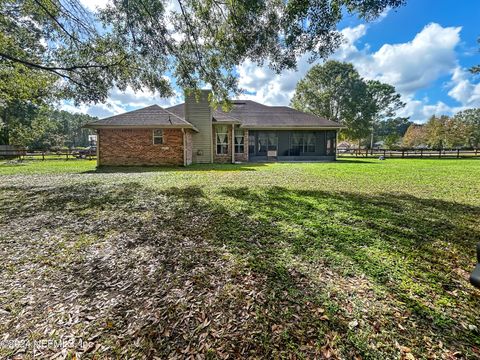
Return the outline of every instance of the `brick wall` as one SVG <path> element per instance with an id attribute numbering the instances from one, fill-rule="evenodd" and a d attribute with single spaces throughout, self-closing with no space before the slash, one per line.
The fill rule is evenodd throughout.
<path id="1" fill-rule="evenodd" d="M 98 129 L 99 141 L 99 155 L 100 165 L 183 165 L 183 134 L 181 129 L 163 129 L 163 144 L 153 144 L 153 138 L 152 129 Z"/>

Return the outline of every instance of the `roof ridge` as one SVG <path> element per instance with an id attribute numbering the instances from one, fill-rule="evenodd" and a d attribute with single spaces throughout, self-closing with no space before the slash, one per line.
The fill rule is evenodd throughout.
<path id="1" fill-rule="evenodd" d="M 162 108 L 162 110 L 164 110 L 166 112 L 170 115 L 172 115 L 177 118 L 193 126 L 193 124 L 192 124 L 185 119 L 181 117 L 166 109 Z"/>

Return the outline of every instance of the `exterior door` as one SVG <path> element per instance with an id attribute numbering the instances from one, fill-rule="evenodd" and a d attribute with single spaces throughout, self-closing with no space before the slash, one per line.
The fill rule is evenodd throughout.
<path id="1" fill-rule="evenodd" d="M 278 154 L 278 138 L 276 133 L 275 132 L 272 132 L 268 133 L 268 147 L 267 156 L 270 158 L 277 158 Z"/>
<path id="2" fill-rule="evenodd" d="M 269 139 L 268 138 L 268 134 L 264 132 L 259 132 L 257 136 L 257 147 L 256 156 L 267 156 L 268 147 L 268 143 Z"/>

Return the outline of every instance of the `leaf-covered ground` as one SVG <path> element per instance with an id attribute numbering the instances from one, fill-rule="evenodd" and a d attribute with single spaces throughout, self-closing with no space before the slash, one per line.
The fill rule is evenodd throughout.
<path id="1" fill-rule="evenodd" d="M 96 171 L 94 161 L 54 161 L 0 164 L 0 357 L 163 358 L 330 358 L 355 359 L 480 358 L 480 292 L 468 284 L 468 276 L 475 263 L 475 244 L 480 241 L 480 161 L 476 160 L 344 160 L 334 163 L 194 166 L 187 168 L 113 168 Z M 66 348 L 41 342 L 75 338 Z"/>

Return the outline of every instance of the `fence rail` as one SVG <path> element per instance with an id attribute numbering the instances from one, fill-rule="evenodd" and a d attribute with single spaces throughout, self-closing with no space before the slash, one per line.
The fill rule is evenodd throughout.
<path id="1" fill-rule="evenodd" d="M 17 149 L 13 150 L 0 150 L 0 158 L 4 157 L 7 158 L 17 158 L 20 160 L 58 160 L 83 159 L 87 159 L 91 160 L 96 159 L 96 154 L 80 154 L 77 152 L 84 149 L 76 149 L 56 151 L 29 151 L 21 149 Z"/>
<path id="2" fill-rule="evenodd" d="M 349 150 L 337 149 L 337 157 L 378 157 L 382 156 L 386 158 L 457 158 L 480 157 L 480 149 L 444 149 L 440 150 L 426 149 L 400 149 L 396 150 L 382 149 L 355 149 Z"/>
<path id="3" fill-rule="evenodd" d="M 380 149 L 353 149 L 349 150 L 337 149 L 337 157 L 378 157 L 382 156 L 386 158 L 463 158 L 480 157 L 480 149 L 445 149 L 441 150 L 421 149 L 402 149 L 398 150 Z M 78 154 L 79 149 L 75 149 L 58 151 L 28 151 L 20 149 L 13 150 L 0 150 L 0 158 L 18 158 L 21 160 L 43 160 L 78 159 L 78 158 L 91 160 L 96 159 L 96 154 Z"/>

